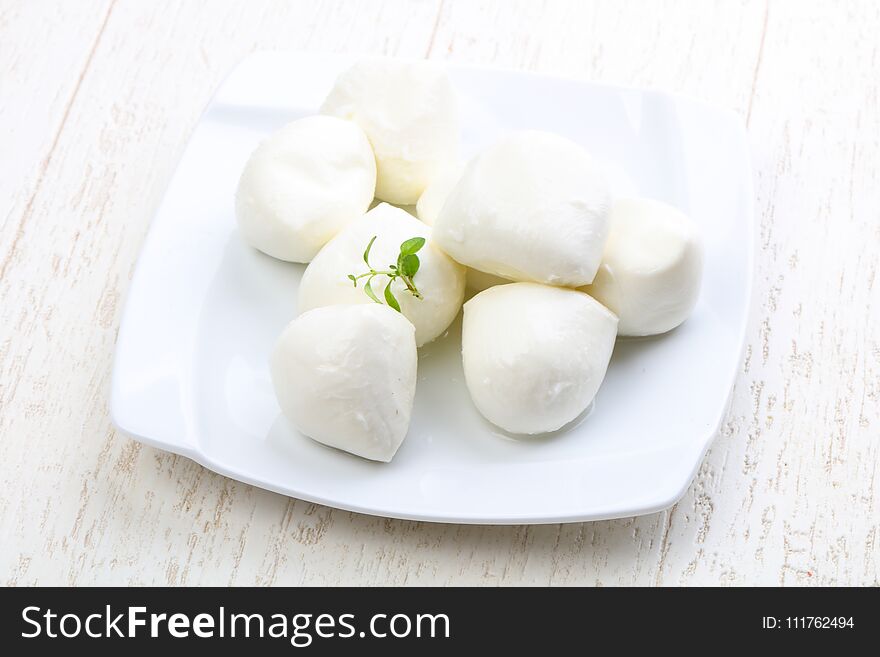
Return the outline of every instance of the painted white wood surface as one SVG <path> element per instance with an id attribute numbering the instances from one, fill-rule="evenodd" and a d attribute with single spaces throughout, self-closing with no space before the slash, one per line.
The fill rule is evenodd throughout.
<path id="1" fill-rule="evenodd" d="M 873 2 L 728 1 L 700 2 L 514 2 L 450 1 L 182 2 L 3 0 L 0 4 L 0 560 L 0 582 L 8 584 L 799 584 L 877 584 L 880 555 L 880 285 L 876 284 L 880 236 L 880 4 Z M 263 48 L 374 52 L 525 69 L 687 93 L 736 110 L 749 124 L 760 223 L 756 283 L 747 349 L 724 426 L 686 497 L 669 511 L 633 519 L 560 526 L 520 527 L 443 526 L 359 516 L 289 499 L 222 478 L 185 459 L 142 446 L 114 433 L 106 413 L 109 373 L 121 306 L 147 225 L 199 113 L 226 71 L 246 53 Z"/>

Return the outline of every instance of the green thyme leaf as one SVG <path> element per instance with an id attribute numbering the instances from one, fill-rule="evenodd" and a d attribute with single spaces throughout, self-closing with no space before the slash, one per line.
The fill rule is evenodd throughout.
<path id="1" fill-rule="evenodd" d="M 403 242 L 400 247 L 400 252 L 401 256 L 404 256 L 417 253 L 426 243 L 425 238 L 419 237 L 414 237 Z"/>
<path id="2" fill-rule="evenodd" d="M 369 260 L 369 255 L 373 244 L 378 237 L 374 235 L 370 240 L 367 246 L 363 255 L 364 262 L 370 267 Z"/>
<path id="3" fill-rule="evenodd" d="M 348 273 L 347 277 L 356 288 L 360 279 L 365 278 L 364 291 L 370 299 L 377 303 L 381 302 L 372 287 L 372 281 L 377 276 L 386 276 L 388 280 L 383 292 L 385 301 L 389 307 L 401 312 L 399 303 L 392 289 L 393 282 L 399 279 L 411 295 L 419 299 L 423 298 L 413 279 L 420 267 L 420 259 L 416 254 L 426 243 L 425 238 L 417 237 L 404 241 L 401 245 L 396 264 L 389 265 L 387 270 L 376 270 L 369 264 L 369 255 L 377 236 L 372 236 L 363 254 L 363 258 L 368 268 L 367 272 L 357 275 Z"/>
<path id="4" fill-rule="evenodd" d="M 370 297 L 374 302 L 382 304 L 381 302 L 372 289 L 371 285 L 372 277 L 370 277 L 366 282 L 364 286 L 364 290 L 368 297 Z"/>
<path id="5" fill-rule="evenodd" d="M 420 261 L 418 256 L 414 254 L 406 254 L 401 260 L 400 271 L 403 275 L 411 278 L 416 274 L 420 266 Z"/>
<path id="6" fill-rule="evenodd" d="M 396 298 L 393 293 L 392 289 L 392 285 L 393 279 L 390 279 L 387 284 L 384 291 L 384 297 L 388 305 L 389 306 L 399 312 L 401 312 L 400 306 Z"/>

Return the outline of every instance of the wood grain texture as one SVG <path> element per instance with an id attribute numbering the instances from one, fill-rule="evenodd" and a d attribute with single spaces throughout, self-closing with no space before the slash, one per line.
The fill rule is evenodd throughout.
<path id="1" fill-rule="evenodd" d="M 880 239 L 880 8 L 873 2 L 529 2 L 412 1 L 362 2 L 145 2 L 114 0 L 75 3 L 6 1 L 0 4 L 0 455 L 0 583 L 24 584 L 880 584 L 880 478 L 880 286 L 875 285 Z M 684 92 L 736 110 L 749 124 L 760 226 L 756 278 L 747 348 L 724 426 L 686 496 L 669 511 L 639 518 L 570 525 L 527 527 L 446 526 L 371 518 L 289 499 L 218 476 L 187 460 L 117 437 L 106 414 L 109 373 L 121 306 L 145 231 L 200 111 L 227 70 L 245 54 L 258 49 L 310 49 L 383 53 L 525 69 Z"/>

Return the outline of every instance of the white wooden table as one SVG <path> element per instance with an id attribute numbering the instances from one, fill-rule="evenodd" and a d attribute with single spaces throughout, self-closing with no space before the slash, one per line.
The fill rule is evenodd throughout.
<path id="1" fill-rule="evenodd" d="M 880 230 L 880 4 L 873 2 L 730 1 L 702 2 L 483 2 L 461 1 L 182 2 L 1 0 L 0 13 L 0 584 L 880 584 L 880 283 L 877 279 Z M 669 511 L 633 519 L 559 526 L 517 527 L 444 526 L 373 518 L 308 504 L 230 481 L 180 457 L 139 445 L 113 432 L 107 413 L 109 374 L 121 307 L 149 221 L 200 111 L 223 76 L 245 53 L 266 48 L 371 52 L 528 69 L 687 93 L 736 110 L 747 121 L 753 154 L 759 221 L 757 276 L 746 352 L 724 427 L 686 496 Z"/>

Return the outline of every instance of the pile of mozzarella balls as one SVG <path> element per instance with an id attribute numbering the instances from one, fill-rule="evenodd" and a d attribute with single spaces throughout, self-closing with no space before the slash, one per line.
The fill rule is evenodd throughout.
<path id="1" fill-rule="evenodd" d="M 686 215 L 661 202 L 639 198 L 612 198 L 601 167 L 576 143 L 552 133 L 528 130 L 509 134 L 462 166 L 458 159 L 459 126 L 455 91 L 443 67 L 430 62 L 377 58 L 362 60 L 341 74 L 317 115 L 295 121 L 263 140 L 244 167 L 235 200 L 240 232 L 253 247 L 282 260 L 308 264 L 300 283 L 299 316 L 284 329 L 271 356 L 272 379 L 283 414 L 303 433 L 317 441 L 374 461 L 390 461 L 407 434 L 417 382 L 417 349 L 443 335 L 463 306 L 462 355 L 466 384 L 477 410 L 493 424 L 516 435 L 555 432 L 587 410 L 604 378 L 617 336 L 647 336 L 667 332 L 683 322 L 696 304 L 703 264 L 697 227 Z M 395 261 L 402 243 L 417 236 L 425 239 L 414 281 L 422 298 L 411 295 L 399 277 L 390 282 L 401 311 L 381 302 L 389 277 L 379 275 L 372 284 L 378 303 L 348 277 L 365 269 L 364 249 L 375 235 L 369 258 L 382 267 Z M 465 304 L 466 288 L 475 293 Z"/>

